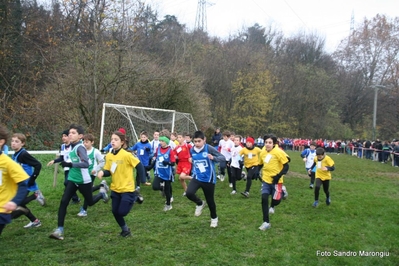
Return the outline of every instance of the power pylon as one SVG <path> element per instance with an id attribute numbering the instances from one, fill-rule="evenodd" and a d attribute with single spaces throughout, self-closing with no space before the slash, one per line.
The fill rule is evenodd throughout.
<path id="1" fill-rule="evenodd" d="M 205 32 L 207 31 L 207 23 L 206 4 L 207 4 L 206 0 L 198 0 L 197 10 L 195 24 L 195 29 Z"/>

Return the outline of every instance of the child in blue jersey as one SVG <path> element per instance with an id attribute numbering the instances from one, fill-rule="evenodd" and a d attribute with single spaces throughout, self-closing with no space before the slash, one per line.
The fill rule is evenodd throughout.
<path id="1" fill-rule="evenodd" d="M 205 136 L 202 131 L 196 131 L 194 134 L 194 146 L 190 149 L 191 156 L 190 161 L 192 164 L 192 178 L 187 188 L 186 195 L 188 199 L 196 203 L 195 216 L 200 216 L 204 208 L 207 204 L 210 211 L 211 221 L 210 227 L 214 228 L 218 226 L 218 217 L 216 211 L 216 204 L 214 199 L 214 195 L 216 180 L 215 162 L 221 162 L 225 161 L 225 157 L 214 148 L 206 143 Z M 197 190 L 201 188 L 202 189 L 206 200 L 206 202 L 202 201 L 196 194 Z"/>
<path id="2" fill-rule="evenodd" d="M 83 137 L 84 131 L 83 126 L 72 124 L 69 130 L 69 138 L 71 142 L 71 147 L 72 149 L 69 154 L 70 162 L 62 161 L 61 166 L 70 168 L 68 175 L 68 181 L 61 200 L 58 212 L 58 226 L 50 236 L 51 239 L 64 240 L 64 223 L 68 204 L 74 194 L 78 189 L 83 196 L 88 206 L 92 206 L 100 200 L 108 197 L 101 192 L 93 198 L 92 189 L 92 180 L 89 171 L 89 160 L 86 149 L 81 140 Z"/>
<path id="3" fill-rule="evenodd" d="M 69 154 L 71 150 L 71 146 L 69 138 L 69 129 L 62 131 L 62 140 L 63 144 L 60 147 L 60 156 L 54 160 L 48 162 L 47 166 L 51 166 L 55 163 L 60 163 L 64 161 L 66 162 L 70 162 L 69 155 Z M 63 167 L 64 173 L 64 187 L 66 188 L 68 181 L 68 176 L 70 168 L 68 167 Z M 81 201 L 76 193 L 72 196 L 72 201 L 70 201 L 74 204 L 77 204 Z"/>
<path id="4" fill-rule="evenodd" d="M 161 136 L 159 139 L 160 145 L 154 154 L 155 158 L 155 164 L 153 188 L 155 190 L 161 190 L 165 194 L 166 200 L 165 205 L 163 210 L 166 212 L 172 209 L 171 201 L 172 197 L 172 187 L 171 185 L 174 180 L 174 173 L 172 168 L 175 164 L 175 151 L 169 146 L 169 142 L 170 142 L 169 138 L 165 136 Z"/>
<path id="5" fill-rule="evenodd" d="M 140 133 L 140 141 L 130 148 L 128 149 L 135 152 L 142 165 L 144 166 L 145 170 L 149 171 L 149 166 L 152 153 L 153 155 L 152 147 L 149 141 L 148 140 L 148 134 L 145 130 Z M 138 174 L 136 177 L 136 186 L 138 186 L 139 187 L 141 182 L 145 184 L 146 185 L 151 185 L 150 180 L 150 176 L 149 172 L 146 173 L 146 177 L 143 181 L 138 179 Z"/>
<path id="6" fill-rule="evenodd" d="M 37 183 L 35 182 L 41 170 L 42 166 L 40 162 L 29 154 L 23 147 L 26 142 L 26 135 L 19 133 L 15 133 L 12 137 L 11 143 L 11 147 L 14 151 L 12 158 L 15 162 L 19 163 L 25 171 L 29 176 L 29 178 L 26 182 L 28 188 L 24 199 L 20 206 L 24 207 L 28 211 L 24 215 L 31 221 L 23 228 L 32 228 L 41 226 L 41 221 L 34 216 L 30 210 L 26 205 L 30 202 L 34 200 L 38 200 L 41 205 L 44 205 L 44 198 L 38 187 Z M 12 214 L 13 219 L 19 217 L 18 215 Z M 30 195 L 29 194 L 30 192 L 34 192 Z"/>
<path id="7" fill-rule="evenodd" d="M 315 179 L 315 171 L 309 171 L 311 168 L 314 162 L 314 158 L 316 155 L 316 144 L 315 142 L 311 142 L 310 145 L 310 147 L 304 150 L 300 155 L 305 163 L 306 172 L 307 172 L 310 178 L 310 181 L 309 188 L 312 189 L 314 185 Z"/>

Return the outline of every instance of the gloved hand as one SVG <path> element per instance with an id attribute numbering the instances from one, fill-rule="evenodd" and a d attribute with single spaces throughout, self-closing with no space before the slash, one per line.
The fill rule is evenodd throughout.
<path id="1" fill-rule="evenodd" d="M 242 160 L 241 161 L 240 159 L 239 164 L 240 169 L 243 169 L 244 164 Z"/>
<path id="2" fill-rule="evenodd" d="M 72 163 L 70 162 L 61 161 L 63 162 L 59 163 L 63 166 L 61 167 L 72 167 Z"/>
<path id="3" fill-rule="evenodd" d="M 279 180 L 281 177 L 281 175 L 277 175 L 271 178 L 273 178 L 273 184 L 278 184 Z"/>
<path id="4" fill-rule="evenodd" d="M 147 148 L 146 146 L 145 151 L 150 152 L 151 149 L 148 147 Z"/>
<path id="5" fill-rule="evenodd" d="M 169 165 L 170 163 L 166 161 L 164 161 L 161 163 L 165 166 Z"/>
<path id="6" fill-rule="evenodd" d="M 103 153 L 106 151 L 103 149 L 101 149 L 100 152 Z"/>

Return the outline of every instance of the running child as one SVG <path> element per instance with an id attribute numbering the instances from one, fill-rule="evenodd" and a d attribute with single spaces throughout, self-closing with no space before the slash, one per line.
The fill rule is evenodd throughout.
<path id="1" fill-rule="evenodd" d="M 7 129 L 4 126 L 0 125 L 0 237 L 2 232 L 7 224 L 11 223 L 11 212 L 18 212 L 18 208 L 23 209 L 23 208 L 17 206 L 22 203 L 26 196 L 27 192 L 27 186 L 26 182 L 29 178 L 28 174 L 24 171 L 22 167 L 5 154 L 3 152 L 3 148 L 8 139 L 9 134 Z"/>
<path id="2" fill-rule="evenodd" d="M 225 161 L 225 157 L 214 148 L 206 143 L 205 134 L 201 131 L 196 131 L 194 134 L 194 147 L 192 147 L 190 151 L 191 155 L 190 161 L 192 162 L 193 170 L 192 180 L 189 183 L 186 194 L 187 198 L 196 204 L 195 216 L 200 216 L 205 206 L 208 205 L 210 212 L 211 222 L 210 227 L 215 228 L 218 226 L 218 218 L 216 210 L 216 205 L 214 197 L 216 179 L 215 162 L 220 162 Z M 201 200 L 195 193 L 201 188 L 205 196 L 206 202 Z"/>
<path id="3" fill-rule="evenodd" d="M 281 202 L 283 191 L 282 187 L 283 185 L 283 177 L 288 172 L 290 159 L 284 151 L 279 148 L 277 138 L 274 134 L 269 134 L 264 136 L 265 149 L 261 151 L 259 158 L 259 164 L 261 165 L 262 175 L 262 187 L 261 185 L 262 202 L 263 224 L 258 228 L 261 230 L 266 230 L 271 227 L 269 217 L 269 213 L 274 213 L 274 206 L 277 206 Z M 270 210 L 269 207 L 269 196 L 272 196 Z"/>
<path id="4" fill-rule="evenodd" d="M 319 203 L 319 193 L 321 185 L 323 185 L 323 189 L 326 196 L 326 205 L 330 205 L 331 203 L 329 188 L 330 181 L 332 177 L 330 172 L 335 170 L 334 161 L 327 154 L 326 156 L 324 148 L 316 148 L 316 156 L 314 159 L 314 163 L 311 168 L 307 171 L 310 172 L 313 167 L 316 167 L 316 185 L 314 193 L 314 200 L 313 207 L 317 207 Z"/>
<path id="5" fill-rule="evenodd" d="M 173 149 L 169 145 L 170 139 L 164 136 L 159 137 L 160 145 L 157 150 L 154 154 L 155 158 L 154 178 L 153 187 L 154 190 L 161 190 L 164 194 L 166 198 L 164 209 L 165 213 L 173 208 L 171 204 L 173 200 L 172 193 L 172 187 L 171 185 L 174 180 L 174 175 L 172 167 L 175 165 L 175 153 Z"/>
<path id="6" fill-rule="evenodd" d="M 62 141 L 63 143 L 60 148 L 60 156 L 56 159 L 49 162 L 48 162 L 47 166 L 51 166 L 55 163 L 60 163 L 64 161 L 66 162 L 70 162 L 69 155 L 69 154 L 71 150 L 71 146 L 69 138 L 69 129 L 62 131 Z M 66 188 L 68 180 L 68 176 L 70 168 L 68 167 L 63 167 L 64 173 L 64 187 Z M 78 196 L 75 191 L 75 193 L 72 197 L 72 204 L 79 204 L 80 200 Z"/>
<path id="7" fill-rule="evenodd" d="M 41 226 L 41 222 L 31 211 L 27 206 L 27 204 L 36 199 L 42 207 L 45 203 L 44 198 L 37 185 L 36 180 L 40 173 L 42 167 L 41 163 L 27 152 L 23 147 L 26 142 L 26 135 L 19 133 L 15 133 L 12 137 L 11 143 L 11 147 L 14 152 L 12 159 L 19 164 L 20 164 L 25 171 L 29 176 L 29 180 L 26 180 L 27 187 L 27 191 L 24 199 L 20 206 L 26 209 L 28 211 L 24 215 L 31 221 L 23 228 L 32 228 Z M 17 218 L 16 214 L 11 216 L 13 219 Z M 29 195 L 30 191 L 33 194 Z"/>
<path id="8" fill-rule="evenodd" d="M 141 182 L 148 186 L 151 185 L 150 181 L 149 166 L 151 158 L 151 156 L 153 153 L 152 147 L 149 141 L 148 140 L 148 134 L 145 130 L 140 133 L 140 141 L 138 142 L 130 148 L 128 149 L 136 153 L 137 156 L 141 163 L 147 171 L 144 180 L 139 180 L 137 175 L 136 178 L 136 186 L 139 187 Z"/>
<path id="9" fill-rule="evenodd" d="M 179 181 L 184 191 L 183 196 L 186 196 L 186 192 L 187 188 L 186 180 L 190 180 L 193 178 L 189 175 L 191 174 L 192 165 L 190 161 L 189 160 L 191 156 L 190 155 L 190 150 L 192 147 L 191 145 L 186 143 L 183 134 L 178 134 L 177 137 L 178 144 L 175 150 L 177 165 L 177 171 L 176 171 L 179 176 Z"/>
<path id="10" fill-rule="evenodd" d="M 305 168 L 307 173 L 309 173 L 309 170 L 314 163 L 314 159 L 316 155 L 316 144 L 315 142 L 311 142 L 309 148 L 305 149 L 300 155 L 305 163 Z M 309 178 L 310 176 L 310 181 L 309 188 L 312 189 L 314 185 L 315 177 L 315 173 L 314 171 L 310 171 Z"/>
<path id="11" fill-rule="evenodd" d="M 231 174 L 232 190 L 231 194 L 234 195 L 237 193 L 236 185 L 236 181 L 241 180 L 242 178 L 242 174 L 243 162 L 241 154 L 240 156 L 240 152 L 243 148 L 241 145 L 241 136 L 238 135 L 234 137 L 234 146 L 231 151 L 231 165 L 230 163 L 231 170 Z"/>
<path id="12" fill-rule="evenodd" d="M 85 146 L 89 160 L 89 171 L 93 186 L 92 188 L 92 192 L 99 190 L 104 197 L 103 199 L 105 203 L 109 200 L 107 193 L 109 190 L 106 180 L 101 181 L 100 185 L 93 185 L 98 172 L 101 170 L 105 163 L 103 156 L 99 150 L 93 147 L 94 143 L 94 136 L 91 134 L 85 134 L 84 136 L 83 145 Z M 84 203 L 80 210 L 80 211 L 77 215 L 81 217 L 87 217 L 87 209 L 88 205 L 86 200 Z"/>
<path id="13" fill-rule="evenodd" d="M 248 198 L 249 196 L 250 189 L 252 185 L 252 180 L 258 178 L 259 174 L 259 155 L 261 151 L 261 149 L 260 149 L 254 145 L 255 142 L 253 137 L 247 137 L 246 140 L 246 147 L 240 150 L 239 153 L 240 156 L 243 156 L 244 161 L 244 165 L 247 171 L 246 186 L 245 191 L 240 193 L 245 197 Z"/>
<path id="14" fill-rule="evenodd" d="M 69 129 L 69 138 L 71 142 L 71 150 L 69 154 L 70 162 L 62 161 L 61 166 L 69 168 L 68 181 L 62 197 L 58 211 L 58 227 L 50 234 L 50 238 L 60 240 L 64 240 L 64 223 L 68 205 L 69 202 L 78 189 L 81 194 L 82 194 L 88 206 L 92 206 L 100 200 L 102 199 L 106 200 L 107 196 L 105 193 L 100 193 L 93 197 L 92 190 L 92 180 L 88 169 L 90 164 L 86 149 L 81 140 L 83 137 L 84 131 L 83 126 L 72 124 Z"/>
<path id="15" fill-rule="evenodd" d="M 137 199 L 138 195 L 135 190 L 136 188 L 134 174 L 134 170 L 135 168 L 140 180 L 145 174 L 145 170 L 139 159 L 134 156 L 123 148 L 126 136 L 119 131 L 117 131 L 112 134 L 111 139 L 112 151 L 106 155 L 106 162 L 103 170 L 98 172 L 97 177 L 100 178 L 111 176 L 112 180 L 110 187 L 112 203 L 112 212 L 116 221 L 122 230 L 120 234 L 121 237 L 126 237 L 131 236 L 131 232 L 124 218 L 129 213 Z"/>

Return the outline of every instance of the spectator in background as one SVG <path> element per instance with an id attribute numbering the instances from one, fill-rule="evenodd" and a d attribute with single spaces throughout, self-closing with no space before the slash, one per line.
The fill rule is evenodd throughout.
<path id="1" fill-rule="evenodd" d="M 218 148 L 219 145 L 219 141 L 222 139 L 222 135 L 220 131 L 220 128 L 216 128 L 216 132 L 215 130 L 213 137 L 212 135 L 212 143 L 213 147 Z"/>
<path id="2" fill-rule="evenodd" d="M 399 166 L 399 139 L 395 139 L 393 140 L 394 146 L 393 150 L 394 156 L 394 166 L 397 167 Z"/>
<path id="3" fill-rule="evenodd" d="M 367 140 L 364 142 L 365 154 L 366 159 L 372 159 L 371 141 L 369 140 Z"/>
<path id="4" fill-rule="evenodd" d="M 256 145 L 260 148 L 262 148 L 264 145 L 264 141 L 262 137 L 260 136 L 259 136 L 256 142 Z"/>
<path id="5" fill-rule="evenodd" d="M 381 162 L 383 161 L 382 150 L 382 146 L 383 146 L 381 141 L 378 138 L 375 143 L 375 145 L 376 153 L 378 157 L 378 161 Z"/>
<path id="6" fill-rule="evenodd" d="M 391 153 L 392 149 L 392 148 L 389 142 L 388 141 L 384 141 L 384 143 L 382 147 L 382 163 L 386 163 L 388 161 L 390 153 Z"/>

